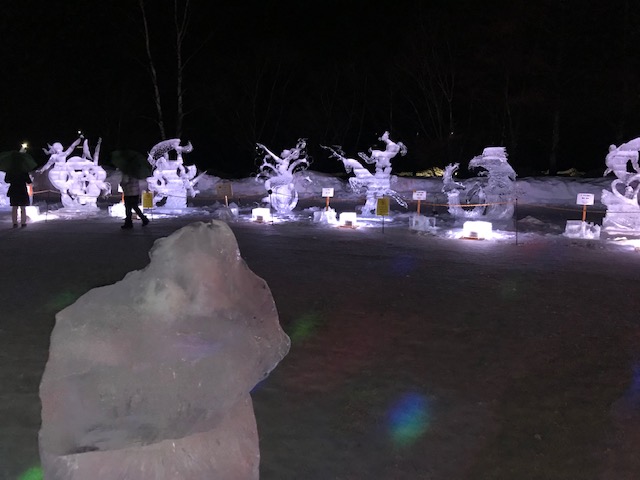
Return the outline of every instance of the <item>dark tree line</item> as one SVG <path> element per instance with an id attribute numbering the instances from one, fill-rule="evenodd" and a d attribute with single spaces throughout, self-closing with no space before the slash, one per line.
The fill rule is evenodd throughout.
<path id="1" fill-rule="evenodd" d="M 69 143 L 78 128 L 93 137 L 103 136 L 103 151 L 126 147 L 145 151 L 164 137 L 179 136 L 194 143 L 192 158 L 200 167 L 241 176 L 255 171 L 255 143 L 261 142 L 277 150 L 292 146 L 300 136 L 307 139 L 316 170 L 341 171 L 318 145 L 339 143 L 350 156 L 375 144 L 384 129 L 408 146 L 409 154 L 396 162 L 396 170 L 414 171 L 468 160 L 488 145 L 504 145 L 519 175 L 572 167 L 600 173 L 608 145 L 640 136 L 640 13 L 629 0 L 584 2 L 576 0 L 499 0 L 495 2 L 409 0 L 376 6 L 362 0 L 312 2 L 210 2 L 203 0 L 117 0 L 106 6 L 71 0 L 60 6 L 28 0 L 9 6 L 0 22 L 0 54 L 9 68 L 1 78 L 0 140 L 4 149 L 27 138 L 37 147 L 56 140 Z"/>

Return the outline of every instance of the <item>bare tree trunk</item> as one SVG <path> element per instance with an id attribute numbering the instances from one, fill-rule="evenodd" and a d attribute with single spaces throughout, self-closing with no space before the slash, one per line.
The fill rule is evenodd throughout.
<path id="1" fill-rule="evenodd" d="M 178 7 L 178 0 L 174 0 L 174 21 L 176 37 L 177 82 L 176 87 L 177 112 L 176 117 L 176 137 L 180 138 L 182 134 L 183 121 L 185 116 L 183 99 L 184 95 L 183 82 L 184 65 L 182 55 L 183 42 L 187 31 L 190 1 L 186 0 L 182 14 L 182 18 L 179 18 Z"/>
<path id="2" fill-rule="evenodd" d="M 557 175 L 557 155 L 558 147 L 560 139 L 560 110 L 557 106 L 554 112 L 551 150 L 549 161 L 549 175 Z"/>
<path id="3" fill-rule="evenodd" d="M 156 122 L 159 128 L 161 137 L 162 140 L 166 139 L 166 134 L 159 87 L 156 69 L 152 57 L 150 47 L 150 39 L 146 13 L 144 5 L 144 0 L 139 0 L 139 5 L 141 10 L 145 37 L 145 46 L 149 64 L 148 67 L 154 89 L 154 97 L 157 114 L 157 118 Z"/>

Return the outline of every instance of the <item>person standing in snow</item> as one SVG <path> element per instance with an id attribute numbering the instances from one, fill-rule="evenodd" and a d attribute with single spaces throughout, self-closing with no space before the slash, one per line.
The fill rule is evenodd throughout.
<path id="1" fill-rule="evenodd" d="M 18 228 L 18 207 L 20 207 L 20 213 L 21 225 L 24 229 L 27 225 L 26 206 L 30 203 L 27 185 L 32 183 L 30 175 L 25 172 L 17 172 L 13 173 L 7 173 L 4 181 L 10 185 L 7 192 L 12 208 L 12 214 L 13 228 Z"/>
<path id="2" fill-rule="evenodd" d="M 140 202 L 140 196 L 141 192 L 138 178 L 123 173 L 121 182 L 120 183 L 124 194 L 125 218 L 125 223 L 120 227 L 123 229 L 129 229 L 133 228 L 132 218 L 134 211 L 142 221 L 142 226 L 146 226 L 149 222 L 148 218 L 143 214 L 139 206 Z"/>

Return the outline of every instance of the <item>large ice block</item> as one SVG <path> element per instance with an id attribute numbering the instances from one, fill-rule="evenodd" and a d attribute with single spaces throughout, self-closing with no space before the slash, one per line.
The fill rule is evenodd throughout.
<path id="1" fill-rule="evenodd" d="M 150 264 L 143 270 L 130 272 L 118 283 L 89 291 L 69 307 L 58 313 L 51 339 L 50 354 L 41 384 L 42 424 L 39 439 L 44 472 L 54 479 L 102 478 L 89 473 L 99 465 L 107 464 L 113 478 L 143 479 L 150 478 L 175 478 L 170 473 L 177 468 L 182 479 L 221 478 L 258 478 L 253 476 L 217 475 L 216 464 L 236 465 L 240 472 L 257 463 L 259 451 L 249 393 L 289 351 L 289 339 L 280 327 L 274 301 L 266 283 L 249 269 L 241 257 L 234 235 L 224 222 L 194 223 L 155 243 L 150 253 Z M 149 477 L 147 471 L 161 468 L 166 476 Z M 180 463 L 190 457 L 193 471 Z M 222 431 L 230 442 L 217 441 Z"/>

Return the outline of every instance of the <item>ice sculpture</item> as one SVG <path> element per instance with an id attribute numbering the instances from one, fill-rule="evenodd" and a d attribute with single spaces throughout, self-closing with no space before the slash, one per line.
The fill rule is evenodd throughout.
<path id="1" fill-rule="evenodd" d="M 234 234 L 223 221 L 196 222 L 156 242 L 150 252 L 150 264 L 143 270 L 130 272 L 119 283 L 93 289 L 58 314 L 51 338 L 49 357 L 41 383 L 42 421 L 39 440 L 42 464 L 47 480 L 121 479 L 138 480 L 177 479 L 188 480 L 217 479 L 258 479 L 259 450 L 257 430 L 250 395 L 251 388 L 264 379 L 289 350 L 290 340 L 280 327 L 276 306 L 267 284 L 249 269 L 240 255 Z"/>
<path id="2" fill-rule="evenodd" d="M 194 197 L 200 192 L 194 188 L 203 174 L 197 176 L 197 169 L 195 165 L 188 166 L 184 165 L 183 154 L 192 152 L 193 146 L 189 141 L 185 146 L 180 146 L 180 139 L 171 139 L 156 144 L 149 153 L 148 160 L 154 169 L 151 177 L 147 178 L 148 187 L 153 194 L 153 201 L 154 205 L 168 209 L 182 209 L 187 207 L 187 196 Z M 176 154 L 176 160 L 170 160 L 168 156 L 174 150 Z"/>
<path id="3" fill-rule="evenodd" d="M 112 190 L 110 184 L 105 181 L 107 176 L 105 171 L 98 163 L 101 139 L 98 140 L 93 156 L 90 152 L 87 139 L 81 136 L 65 150 L 60 142 L 56 142 L 42 150 L 50 156 L 47 163 L 37 171 L 41 173 L 48 170 L 48 177 L 53 186 L 60 191 L 63 208 L 74 210 L 97 210 L 97 197 L 107 194 Z M 84 139 L 82 156 L 74 156 L 67 158 Z"/>
<path id="4" fill-rule="evenodd" d="M 321 146 L 333 153 L 331 156 L 342 161 L 347 173 L 353 172 L 355 177 L 349 177 L 349 184 L 354 192 L 359 193 L 364 190 L 367 199 L 361 209 L 362 216 L 372 216 L 375 212 L 377 199 L 386 196 L 390 196 L 400 205 L 407 208 L 407 204 L 391 186 L 398 178 L 391 175 L 392 171 L 391 160 L 399 153 L 404 156 L 408 150 L 402 142 L 393 142 L 389 136 L 389 132 L 385 131 L 379 139 L 386 144 L 385 150 L 369 149 L 369 155 L 359 151 L 359 156 L 367 163 L 375 165 L 375 170 L 373 174 L 357 160 L 346 157 L 340 146 Z"/>
<path id="5" fill-rule="evenodd" d="M 486 147 L 481 155 L 477 156 L 470 161 L 468 166 L 470 170 L 481 168 L 478 177 L 487 177 L 484 182 L 476 181 L 468 191 L 462 183 L 453 180 L 453 176 L 459 168 L 459 163 L 450 164 L 445 167 L 442 192 L 447 195 L 448 203 L 448 210 L 451 215 L 458 218 L 476 219 L 483 218 L 497 220 L 511 218 L 513 215 L 515 202 L 515 187 L 516 173 L 507 161 L 507 155 L 505 147 Z"/>
<path id="6" fill-rule="evenodd" d="M 294 209 L 298 201 L 298 194 L 295 184 L 299 177 L 299 173 L 307 169 L 310 163 L 306 156 L 306 139 L 299 139 L 295 147 L 283 150 L 279 156 L 270 151 L 267 147 L 257 142 L 257 148 L 266 152 L 256 178 L 257 181 L 264 181 L 264 187 L 269 195 L 261 200 L 271 204 L 279 214 L 288 214 Z M 312 181 L 307 177 L 303 177 L 307 181 Z"/>
<path id="7" fill-rule="evenodd" d="M 615 234 L 629 234 L 640 235 L 640 205 L 638 201 L 638 192 L 640 188 L 640 168 L 638 162 L 638 151 L 640 151 L 640 137 L 618 146 L 611 145 L 605 160 L 606 167 L 604 177 L 613 172 L 616 177 L 611 184 L 611 190 L 602 190 L 601 201 L 607 208 L 602 227 L 603 232 Z M 632 171 L 628 168 L 629 163 Z"/>
<path id="8" fill-rule="evenodd" d="M 9 204 L 9 200 L 7 196 L 7 194 L 9 186 L 5 181 L 5 177 L 6 173 L 1 171 L 0 172 L 0 207 L 8 206 Z"/>

